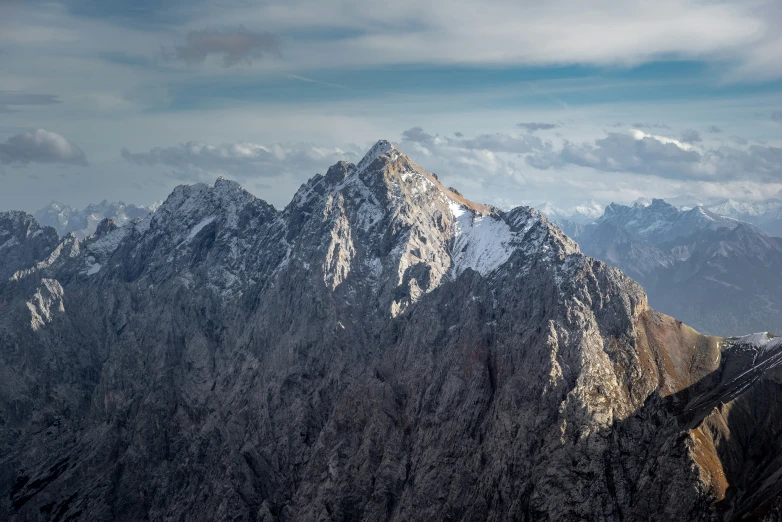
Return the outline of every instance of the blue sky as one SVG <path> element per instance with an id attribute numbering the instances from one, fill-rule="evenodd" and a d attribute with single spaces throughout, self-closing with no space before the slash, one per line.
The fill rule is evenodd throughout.
<path id="1" fill-rule="evenodd" d="M 4 1 L 0 11 L 0 208 L 36 209 L 54 199 L 77 206 L 106 198 L 145 204 L 164 198 L 175 185 L 231 177 L 280 208 L 302 182 L 341 158 L 355 161 L 380 137 L 394 141 L 415 160 L 472 199 L 506 206 L 547 201 L 567 207 L 586 200 L 630 202 L 638 197 L 660 197 L 705 202 L 726 198 L 755 200 L 782 196 L 782 5 L 776 0 L 715 1 L 673 0 L 650 2 L 553 0 L 549 2 L 452 0 L 448 2 L 327 0 L 184 2 L 70 0 L 63 2 Z"/>

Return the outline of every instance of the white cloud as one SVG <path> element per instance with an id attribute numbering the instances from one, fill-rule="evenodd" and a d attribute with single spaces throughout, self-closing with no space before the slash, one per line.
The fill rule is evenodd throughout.
<path id="1" fill-rule="evenodd" d="M 87 165 L 86 156 L 80 148 L 59 134 L 42 129 L 21 133 L 8 138 L 4 143 L 0 143 L 0 163 L 7 164 L 52 163 L 67 165 Z"/>
<path id="2" fill-rule="evenodd" d="M 545 150 L 526 156 L 526 163 L 533 168 L 546 170 L 571 166 L 587 167 L 597 171 L 638 174 L 689 181 L 731 182 L 746 181 L 773 183 L 782 179 L 782 148 L 766 145 L 753 145 L 741 148 L 725 145 L 710 148 L 706 147 L 695 148 L 692 143 L 702 141 L 698 133 L 693 131 L 686 131 L 683 140 L 647 134 L 639 130 L 633 130 L 628 133 L 611 133 L 590 143 L 577 144 L 565 141 L 560 150 Z"/>
<path id="3" fill-rule="evenodd" d="M 396 2 L 348 0 L 326 2 L 319 0 L 273 0 L 247 10 L 216 12 L 214 23 L 225 25 L 236 23 L 254 24 L 297 36 L 285 39 L 285 60 L 322 66 L 403 63 L 418 63 L 548 65 L 555 64 L 632 65 L 667 57 L 731 62 L 744 69 L 744 74 L 761 73 L 765 76 L 782 74 L 782 64 L 778 63 L 779 19 L 774 2 L 667 0 L 652 3 L 615 0 L 597 0 L 587 3 L 576 0 L 531 1 L 499 0 L 487 3 L 476 0 L 435 0 L 428 2 L 401 0 Z M 322 34 L 339 35 L 339 38 L 320 38 Z M 320 37 L 319 45 L 310 45 Z"/>
<path id="4" fill-rule="evenodd" d="M 211 179 L 218 175 L 224 174 L 241 179 L 260 178 L 273 178 L 291 174 L 300 181 L 306 179 L 340 160 L 359 161 L 362 151 L 354 146 L 339 148 L 320 147 L 310 144 L 279 144 L 264 145 L 247 142 L 239 142 L 231 144 L 213 145 L 200 142 L 189 142 L 164 148 L 156 147 L 146 152 L 134 153 L 125 148 L 121 152 L 121 156 L 130 163 L 145 166 L 161 165 L 173 167 L 179 176 L 189 179 Z"/>

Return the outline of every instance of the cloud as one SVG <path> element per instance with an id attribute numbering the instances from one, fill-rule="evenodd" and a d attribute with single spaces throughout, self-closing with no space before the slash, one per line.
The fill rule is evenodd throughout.
<path id="1" fill-rule="evenodd" d="M 637 123 L 633 123 L 632 126 L 637 129 L 661 129 L 670 130 L 671 128 L 669 125 L 656 123 L 644 123 L 641 122 Z"/>
<path id="2" fill-rule="evenodd" d="M 253 18 L 284 34 L 288 31 L 300 37 L 291 44 L 298 47 L 303 39 L 320 40 L 323 45 L 313 48 L 312 63 L 349 61 L 353 64 L 419 63 L 530 65 L 534 66 L 579 64 L 605 66 L 634 65 L 666 58 L 733 63 L 766 74 L 782 74 L 782 66 L 770 60 L 778 56 L 779 20 L 774 2 L 663 0 L 655 3 L 600 0 L 586 3 L 575 0 L 553 0 L 546 2 L 528 2 L 463 0 L 448 3 L 399 0 L 391 7 L 379 0 L 346 0 L 337 4 L 320 0 L 271 0 L 260 5 L 253 4 Z M 339 38 L 322 38 L 336 33 Z"/>
<path id="3" fill-rule="evenodd" d="M 0 143 L 0 163 L 7 164 L 52 163 L 66 165 L 79 165 L 84 166 L 88 164 L 84 152 L 78 147 L 59 134 L 41 129 L 15 135 L 7 139 L 4 143 Z"/>
<path id="4" fill-rule="evenodd" d="M 525 135 L 517 137 L 500 133 L 479 135 L 474 138 L 466 138 L 462 135 L 452 138 L 428 133 L 420 127 L 414 127 L 402 132 L 402 141 L 423 146 L 431 152 L 438 149 L 449 148 L 465 150 L 479 150 L 500 153 L 522 154 L 540 150 L 543 146 L 543 141 L 534 136 Z"/>
<path id="5" fill-rule="evenodd" d="M 774 121 L 782 123 L 782 111 L 776 111 L 771 114 L 771 119 Z"/>
<path id="6" fill-rule="evenodd" d="M 698 149 L 686 141 L 648 134 L 636 130 L 629 133 L 608 133 L 606 137 L 598 139 L 591 143 L 577 144 L 565 141 L 561 149 L 543 151 L 526 156 L 527 165 L 542 170 L 565 167 L 569 165 L 585 167 L 604 172 L 631 173 L 688 181 L 709 181 L 718 182 L 753 181 L 766 183 L 778 182 L 782 174 L 782 149 L 773 146 L 755 145 L 745 148 L 722 146 L 711 149 Z"/>
<path id="7" fill-rule="evenodd" d="M 526 129 L 528 132 L 533 133 L 539 130 L 547 130 L 554 129 L 560 126 L 557 124 L 548 123 L 530 122 L 524 123 L 518 123 L 517 126 Z"/>
<path id="8" fill-rule="evenodd" d="M 216 175 L 225 174 L 240 178 L 249 178 L 262 177 L 271 178 L 287 174 L 292 174 L 305 179 L 341 160 L 358 161 L 361 157 L 361 150 L 354 146 L 339 148 L 318 147 L 310 144 L 279 144 L 263 145 L 247 142 L 217 145 L 193 141 L 169 147 L 156 147 L 146 152 L 135 153 L 123 148 L 120 155 L 128 162 L 143 166 L 163 165 L 175 168 L 178 176 L 184 178 L 212 179 Z"/>
<path id="9" fill-rule="evenodd" d="M 592 144 L 579 145 L 566 141 L 560 151 L 547 151 L 527 156 L 526 163 L 535 168 L 545 170 L 555 167 L 563 167 L 569 164 L 611 172 L 630 172 L 661 175 L 670 171 L 671 166 L 696 165 L 700 159 L 700 154 L 687 145 L 674 140 L 646 134 L 641 131 L 636 130 L 629 133 L 610 133 L 604 138 L 598 139 Z"/>
<path id="10" fill-rule="evenodd" d="M 0 90 L 0 113 L 5 112 L 14 112 L 14 107 L 27 106 L 41 106 L 61 103 L 58 97 L 52 94 L 42 94 L 26 93 L 18 91 L 6 91 Z"/>
<path id="11" fill-rule="evenodd" d="M 118 25 L 136 27 L 149 29 L 183 23 L 189 18 L 197 14 L 199 10 L 194 8 L 198 2 L 182 0 L 167 0 L 163 2 L 156 0 L 136 0 L 129 2 L 122 0 L 71 0 L 60 3 L 63 7 L 75 15 L 98 19 L 103 19 Z"/>
<path id="12" fill-rule="evenodd" d="M 713 133 L 711 134 L 721 133 L 722 131 L 723 130 L 719 127 L 715 125 L 710 125 L 706 130 L 707 133 Z"/>
<path id="13" fill-rule="evenodd" d="M 528 134 L 517 136 L 502 133 L 484 134 L 473 137 L 457 136 L 453 137 L 430 133 L 419 127 L 413 127 L 403 132 L 400 147 L 425 168 L 431 172 L 437 172 L 445 184 L 456 187 L 475 198 L 489 202 L 497 202 L 502 197 L 528 183 L 520 168 L 523 164 L 523 155 L 547 149 L 551 146 L 535 136 Z"/>
<path id="14" fill-rule="evenodd" d="M 243 61 L 250 63 L 252 59 L 260 57 L 266 53 L 279 53 L 277 36 L 269 32 L 257 33 L 248 31 L 243 25 L 236 30 L 220 31 L 190 31 L 186 37 L 186 42 L 184 46 L 176 46 L 173 53 L 164 50 L 164 56 L 169 59 L 181 60 L 189 65 L 198 65 L 204 63 L 208 56 L 212 54 L 222 56 L 222 65 L 227 68 Z"/>
<path id="15" fill-rule="evenodd" d="M 693 129 L 688 129 L 683 132 L 680 141 L 686 143 L 692 144 L 703 141 L 698 131 Z"/>

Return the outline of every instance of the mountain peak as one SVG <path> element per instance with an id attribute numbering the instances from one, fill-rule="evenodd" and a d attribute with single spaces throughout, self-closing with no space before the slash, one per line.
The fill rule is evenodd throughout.
<path id="1" fill-rule="evenodd" d="M 358 170 L 363 170 L 376 160 L 379 157 L 394 151 L 400 153 L 399 149 L 387 140 L 381 139 L 375 143 L 360 161 L 357 166 Z"/>

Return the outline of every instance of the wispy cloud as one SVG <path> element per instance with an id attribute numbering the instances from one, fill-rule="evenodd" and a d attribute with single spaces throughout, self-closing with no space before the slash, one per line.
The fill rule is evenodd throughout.
<path id="1" fill-rule="evenodd" d="M 7 139 L 4 143 L 0 143 L 0 163 L 9 164 L 52 163 L 66 165 L 79 165 L 84 166 L 88 164 L 84 152 L 77 146 L 59 134 L 42 129 L 35 130 L 15 135 Z"/>
<path id="2" fill-rule="evenodd" d="M 222 66 L 227 68 L 242 62 L 251 63 L 252 59 L 258 58 L 269 53 L 279 54 L 278 37 L 270 32 L 250 32 L 243 25 L 236 30 L 214 31 L 191 31 L 187 34 L 185 45 L 175 47 L 173 52 L 163 49 L 163 56 L 168 59 L 182 61 L 190 65 L 198 65 L 204 63 L 208 56 L 213 55 L 221 57 Z"/>
<path id="3" fill-rule="evenodd" d="M 4 91 L 0 90 L 0 112 L 10 112 L 20 107 L 29 106 L 40 106 L 62 103 L 58 96 L 51 94 L 43 94 L 29 93 L 18 91 Z"/>
<path id="4" fill-rule="evenodd" d="M 551 123 L 531 122 L 527 122 L 523 123 L 518 123 L 517 126 L 526 129 L 528 133 L 533 133 L 539 130 L 550 130 L 559 127 L 559 125 Z"/>
<path id="5" fill-rule="evenodd" d="M 632 127 L 639 129 L 659 129 L 670 130 L 671 128 L 668 124 L 652 123 L 635 122 L 637 123 L 632 123 Z"/>

